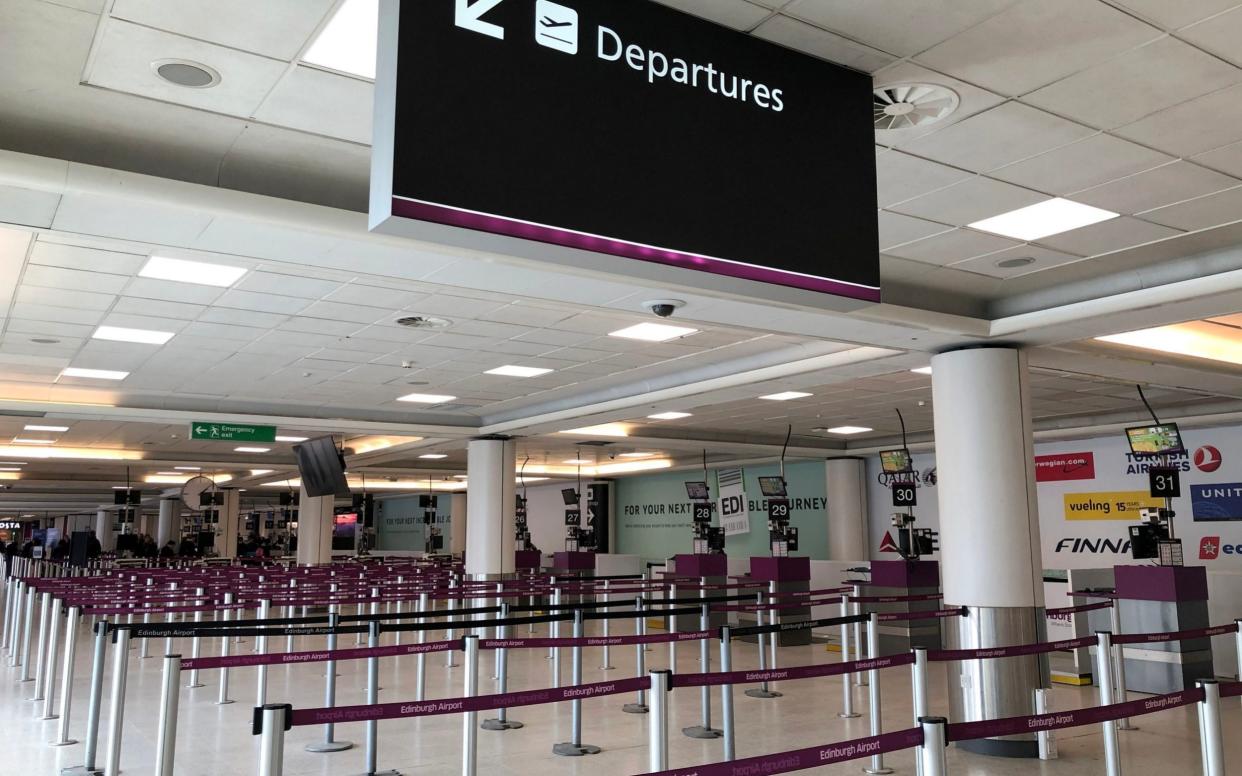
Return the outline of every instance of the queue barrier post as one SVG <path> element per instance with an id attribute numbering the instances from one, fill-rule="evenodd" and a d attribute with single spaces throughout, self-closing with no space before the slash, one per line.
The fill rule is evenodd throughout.
<path id="1" fill-rule="evenodd" d="M 911 665 L 912 677 L 913 713 L 915 726 L 919 726 L 919 720 L 929 714 L 928 706 L 927 651 L 926 647 L 913 647 L 914 661 Z M 923 776 L 923 765 L 920 748 L 915 757 L 916 775 Z"/>
<path id="2" fill-rule="evenodd" d="M 58 647 L 62 605 L 61 598 L 55 598 L 52 604 L 44 671 L 44 705 L 42 715 L 38 718 L 43 721 L 56 719 L 58 715 L 54 711 L 56 680 L 56 659 L 58 655 Z M 66 697 L 69 693 L 70 688 L 66 686 L 63 691 Z M 72 618 L 68 618 L 71 625 L 76 625 Z"/>
<path id="3" fill-rule="evenodd" d="M 1239 670 L 1239 679 L 1242 680 L 1242 619 L 1235 619 L 1236 632 L 1235 630 L 1235 647 L 1237 663 Z"/>
<path id="4" fill-rule="evenodd" d="M 724 744 L 724 761 L 733 761 L 736 757 L 733 684 L 723 684 L 721 688 L 721 713 Z M 732 638 L 730 626 L 726 625 L 721 627 L 720 636 L 720 657 L 721 671 L 726 674 L 732 672 L 732 650 L 731 646 Z"/>
<path id="5" fill-rule="evenodd" d="M 650 671 L 650 684 L 648 728 L 648 771 L 654 773 L 668 769 L 668 695 L 672 674 L 670 670 Z"/>
<path id="6" fill-rule="evenodd" d="M 5 574 L 0 574 L 4 582 L 4 599 L 3 628 L 0 632 L 0 649 L 7 651 L 10 646 L 10 636 L 13 606 L 13 594 L 15 587 L 11 578 L 7 576 L 7 565 L 6 563 Z"/>
<path id="7" fill-rule="evenodd" d="M 947 776 L 946 752 L 947 738 L 946 734 L 947 720 L 942 717 L 923 717 L 918 721 L 923 731 L 923 743 L 918 752 L 923 776 Z"/>
<path id="8" fill-rule="evenodd" d="M 52 604 L 52 596 L 50 592 L 43 592 L 40 597 L 40 610 L 37 649 L 35 656 L 34 694 L 30 701 L 43 701 L 46 684 L 46 656 L 49 626 L 51 621 L 50 612 Z"/>
<path id="9" fill-rule="evenodd" d="M 306 751 L 314 753 L 329 753 L 342 751 L 352 748 L 352 742 L 334 740 L 334 723 L 329 722 L 324 724 L 324 740 L 320 742 L 309 744 L 304 747 Z M 325 707 L 331 708 L 335 706 L 336 694 L 336 660 L 327 660 L 325 664 Z M 333 611 L 328 614 L 327 652 L 334 652 L 337 648 L 337 637 L 336 630 L 339 625 L 339 614 Z M 335 592 L 336 584 L 330 585 Z"/>
<path id="10" fill-rule="evenodd" d="M 109 622 L 105 619 L 96 622 L 93 627 L 95 635 L 92 657 L 92 668 L 88 706 L 87 724 L 84 741 L 84 761 L 82 766 L 73 767 L 62 769 L 62 776 L 89 776 L 100 773 L 101 769 L 96 767 L 97 747 L 103 687 L 104 664 L 106 655 L 107 635 L 109 631 Z M 62 717 L 61 723 L 62 729 L 67 725 L 67 715 Z"/>
<path id="11" fill-rule="evenodd" d="M 1125 703 L 1128 699 L 1128 693 L 1126 683 L 1124 645 L 1114 643 L 1112 659 L 1114 667 L 1114 702 Z M 1121 625 L 1119 599 L 1114 599 L 1110 608 L 1110 618 L 1112 633 L 1119 634 L 1123 633 Z M 1118 721 L 1118 729 L 1123 731 L 1138 730 L 1128 717 Z"/>
<path id="12" fill-rule="evenodd" d="M 870 705 L 870 731 L 872 736 L 880 736 L 882 731 L 881 683 L 879 669 L 872 668 L 868 672 L 869 697 Z M 874 660 L 879 655 L 879 644 L 878 613 L 871 612 L 868 626 L 868 657 Z M 864 769 L 866 773 L 880 776 L 893 773 L 892 769 L 885 766 L 882 752 L 872 756 L 870 766 Z"/>
<path id="13" fill-rule="evenodd" d="M 477 776 L 477 711 L 463 712 L 462 776 Z M 471 698 L 477 696 L 478 686 L 478 635 L 467 633 L 463 640 L 465 656 L 464 679 L 464 697 Z"/>
<path id="14" fill-rule="evenodd" d="M 722 737 L 724 733 L 720 730 L 711 727 L 711 708 L 710 687 L 705 684 L 700 689 L 701 720 L 699 725 L 685 728 L 681 732 L 687 737 L 699 739 L 714 739 Z M 700 670 L 704 673 L 710 673 L 710 649 L 707 637 L 700 640 Z M 701 608 L 700 621 L 700 630 L 707 632 L 710 628 L 710 616 L 708 604 L 702 604 Z M 700 589 L 700 597 L 706 597 L 705 578 Z"/>
<path id="15" fill-rule="evenodd" d="M 853 711 L 853 687 L 854 681 L 851 674 L 847 673 L 842 675 L 843 699 L 843 707 L 838 717 L 843 719 L 856 718 L 861 715 Z M 850 623 L 842 622 L 840 629 L 841 646 L 843 662 L 850 662 L 849 642 L 850 638 Z M 849 594 L 844 594 L 841 598 L 841 618 L 848 618 L 850 614 Z"/>
<path id="16" fill-rule="evenodd" d="M 164 656 L 163 677 L 157 727 L 155 759 L 156 767 L 156 776 L 173 776 L 174 760 L 177 731 L 178 704 L 180 687 L 181 656 L 177 654 Z"/>
<path id="17" fill-rule="evenodd" d="M 558 689 L 561 685 L 561 652 L 559 647 L 550 647 L 551 667 L 552 677 L 551 686 Z M 553 604 L 552 610 L 559 613 L 562 600 L 561 588 L 554 589 L 552 598 Z M 554 639 L 560 639 L 560 620 L 554 620 L 549 623 L 550 636 Z"/>
<path id="18" fill-rule="evenodd" d="M 104 776 L 117 776 L 119 772 L 123 724 L 124 700 L 126 688 L 130 640 L 130 632 L 127 627 L 116 631 L 117 638 L 115 644 L 110 704 L 109 735 L 104 771 Z"/>
<path id="19" fill-rule="evenodd" d="M 501 731 L 524 728 L 523 723 L 508 719 L 507 708 L 501 707 L 498 711 L 497 718 L 484 720 L 481 724 L 482 730 Z M 498 681 L 497 692 L 502 695 L 508 692 L 508 649 L 502 646 L 497 651 L 497 677 Z M 497 638 L 501 640 L 508 639 L 510 626 L 506 624 L 502 626 L 497 626 Z M 500 605 L 500 619 L 508 620 L 510 605 L 502 601 Z"/>
<path id="20" fill-rule="evenodd" d="M 287 704 L 268 704 L 256 710 L 260 729 L 259 776 L 283 776 L 284 737 L 292 707 Z"/>
<path id="21" fill-rule="evenodd" d="M 256 707 L 266 706 L 268 670 L 268 665 L 264 663 L 257 666 L 256 685 Z M 270 599 L 262 599 L 260 603 L 258 617 L 259 621 L 266 621 L 270 614 Z M 260 655 L 267 654 L 267 635 L 261 635 L 255 638 L 255 652 Z"/>
<path id="22" fill-rule="evenodd" d="M 862 651 L 863 647 L 862 630 L 862 621 L 855 621 L 852 626 L 853 630 L 852 637 L 855 662 L 863 659 Z M 856 616 L 862 614 L 862 604 L 857 599 L 862 598 L 862 590 L 860 585 L 854 585 L 852 595 L 852 611 L 848 613 Z M 866 686 L 868 679 L 866 672 L 861 671 L 851 675 L 856 686 Z M 873 658 L 876 655 L 868 655 Z"/>
<path id="23" fill-rule="evenodd" d="M 776 639 L 775 634 L 768 635 L 761 631 L 757 636 L 759 664 L 759 670 L 764 671 L 768 668 L 767 661 L 767 642 L 769 638 Z M 781 697 L 782 693 L 771 691 L 769 683 L 765 678 L 760 687 L 746 690 L 745 695 L 756 698 L 765 699 Z M 764 594 L 760 591 L 756 596 L 756 626 L 762 628 L 765 623 L 764 608 Z M 773 612 L 769 618 L 771 622 L 775 624 L 775 615 Z"/>
<path id="24" fill-rule="evenodd" d="M 571 702 L 571 726 L 572 738 L 570 742 L 555 744 L 552 752 L 557 755 L 575 757 L 601 753 L 601 747 L 582 744 L 582 698 L 573 698 Z M 573 686 L 582 685 L 582 645 L 576 642 L 571 651 L 571 681 Z M 584 619 L 582 609 L 574 611 L 573 637 L 579 640 L 584 637 Z"/>
<path id="25" fill-rule="evenodd" d="M 34 680 L 30 675 L 30 654 L 32 635 L 32 622 L 34 615 L 34 604 L 36 592 L 33 586 L 27 585 L 24 608 L 21 649 L 18 659 L 22 669 L 19 681 L 24 683 Z"/>
<path id="26" fill-rule="evenodd" d="M 1054 731 L 1048 730 L 1038 730 L 1037 737 L 1039 759 L 1044 761 L 1058 759 L 1058 751 Z M 1041 688 L 1035 690 L 1034 702 L 1036 715 L 1043 715 L 1051 712 L 1050 698 L 1052 692 L 1048 689 Z"/>
<path id="27" fill-rule="evenodd" d="M 646 702 L 646 691 L 641 689 L 637 693 L 637 700 L 633 703 L 625 704 L 622 708 L 622 712 L 634 714 L 648 714 L 649 708 Z M 646 634 L 646 624 L 643 614 L 643 597 L 639 596 L 635 598 L 634 606 L 637 613 L 635 620 L 635 635 L 642 636 Z M 638 642 L 635 646 L 636 662 L 636 677 L 640 678 L 646 674 L 645 661 L 645 645 Z"/>
<path id="28" fill-rule="evenodd" d="M 613 670 L 610 660 L 610 648 L 606 641 L 602 651 L 602 657 L 600 670 Z M 603 599 L 605 606 L 611 602 L 610 591 L 610 580 L 604 580 L 603 585 Z M 605 618 L 602 625 L 603 631 L 602 635 L 606 639 L 610 638 L 611 632 L 610 625 L 611 619 Z"/>
<path id="29" fill-rule="evenodd" d="M 446 602 L 446 607 L 450 612 L 456 609 L 456 601 L 453 596 L 457 585 L 455 576 L 451 576 L 448 585 L 448 598 Z M 445 668 L 452 668 L 458 665 L 453 662 L 455 655 L 455 650 L 447 650 L 445 653 Z M 450 614 L 446 619 L 450 626 L 446 634 L 446 640 L 452 641 L 455 636 L 455 631 L 451 626 L 454 621 L 454 617 Z"/>
<path id="30" fill-rule="evenodd" d="M 227 666 L 219 669 L 219 689 L 217 705 L 226 705 L 234 702 L 228 698 L 229 682 L 229 669 Z M 225 607 L 221 613 L 221 620 L 227 624 L 231 619 L 231 612 L 230 605 L 234 602 L 233 594 L 226 592 L 223 597 Z M 221 639 L 220 653 L 221 657 L 228 657 L 230 653 L 230 645 L 231 641 L 227 628 L 221 630 L 223 635 Z M 143 640 L 144 646 L 147 640 Z"/>
<path id="31" fill-rule="evenodd" d="M 667 646 L 668 658 L 668 670 L 675 672 L 677 668 L 677 639 L 670 639 Z M 674 581 L 666 590 L 665 612 L 677 606 L 670 601 L 677 598 L 677 587 Z M 678 632 L 677 615 L 666 615 L 665 619 L 666 625 L 666 633 L 670 635 Z"/>
<path id="32" fill-rule="evenodd" d="M 365 757 L 365 776 L 377 776 L 378 720 L 372 719 L 366 722 Z M 379 656 L 371 655 L 367 661 L 367 676 L 366 703 L 371 706 L 378 704 L 379 678 Z M 380 622 L 370 621 L 367 644 L 369 649 L 375 650 L 380 644 Z M 384 776 L 400 776 L 396 770 L 384 771 Z"/>
<path id="33" fill-rule="evenodd" d="M 81 607 L 76 605 L 69 608 L 65 629 L 65 651 L 61 679 L 61 698 L 57 739 L 49 744 L 53 746 L 63 746 L 78 743 L 68 738 L 69 732 L 68 728 L 71 708 L 72 686 L 76 653 L 77 630 L 81 620 Z"/>
<path id="34" fill-rule="evenodd" d="M 144 659 L 149 657 L 149 640 L 144 638 L 139 640 L 139 657 Z M 149 601 L 142 604 L 144 611 L 142 618 L 142 624 L 150 624 L 150 613 L 149 609 L 150 605 Z M 148 577 L 145 584 L 149 587 L 154 585 L 154 578 Z M 225 617 L 227 620 L 227 613 Z"/>
<path id="35" fill-rule="evenodd" d="M 1111 657 L 1112 652 L 1111 635 L 1108 631 L 1099 631 L 1097 635 L 1096 670 L 1098 677 L 1100 706 L 1108 706 L 1113 704 L 1113 697 Z M 1105 749 L 1106 776 L 1120 776 L 1121 772 L 1116 722 L 1110 720 L 1102 723 L 1103 736 Z"/>
<path id="36" fill-rule="evenodd" d="M 195 595 L 197 603 L 193 619 L 196 625 L 202 622 L 203 616 L 202 607 L 206 588 L 200 587 L 195 587 Z M 191 639 L 191 659 L 196 660 L 201 656 L 201 639 L 197 627 Z M 187 688 L 197 688 L 205 685 L 198 681 L 198 669 L 191 669 L 188 679 Z M 288 651 L 292 651 L 292 637 L 290 637 L 290 646 Z"/>
<path id="37" fill-rule="evenodd" d="M 1204 776 L 1225 776 L 1226 772 L 1224 761 L 1220 707 L 1220 687 L 1215 679 L 1199 680 L 1198 685 L 1205 695 L 1198 705 L 1199 724 L 1201 736 L 1201 749 Z"/>
<path id="38" fill-rule="evenodd" d="M 416 657 L 416 673 L 415 700 L 422 702 L 425 698 L 426 676 L 426 654 L 421 652 Z M 428 610 L 429 594 L 423 591 L 419 594 L 418 607 L 418 613 L 425 614 Z M 420 629 L 417 638 L 419 644 L 426 643 L 427 633 L 425 629 Z M 397 631 L 397 637 L 399 642 L 401 632 Z M 424 619 L 420 617 L 418 622 L 425 623 Z"/>

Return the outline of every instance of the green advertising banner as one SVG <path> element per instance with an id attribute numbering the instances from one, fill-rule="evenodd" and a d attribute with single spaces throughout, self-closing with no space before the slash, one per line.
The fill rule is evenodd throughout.
<path id="1" fill-rule="evenodd" d="M 275 426 L 250 425 L 210 422 L 197 422 L 190 425 L 190 439 L 195 440 L 224 441 L 231 442 L 261 442 L 270 443 L 275 441 L 277 430 Z"/>

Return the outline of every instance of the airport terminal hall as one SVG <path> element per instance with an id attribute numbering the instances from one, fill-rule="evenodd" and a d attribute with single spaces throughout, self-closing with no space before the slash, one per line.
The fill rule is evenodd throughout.
<path id="1" fill-rule="evenodd" d="M 1235 776 L 1242 768 L 1242 0 L 0 0 L 0 748 L 0 776 Z"/>

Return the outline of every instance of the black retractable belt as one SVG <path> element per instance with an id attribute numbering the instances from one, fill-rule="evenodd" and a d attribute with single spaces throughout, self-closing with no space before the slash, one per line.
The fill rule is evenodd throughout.
<path id="1" fill-rule="evenodd" d="M 465 630 L 471 630 L 477 628 L 486 628 L 573 620 L 575 616 L 571 613 L 564 613 L 522 618 L 511 618 L 476 621 L 465 621 L 459 624 L 468 626 Z M 380 623 L 381 632 L 415 632 L 433 630 L 445 630 L 446 623 L 418 623 L 389 625 L 384 623 Z"/>
<path id="2" fill-rule="evenodd" d="M 744 627 L 731 629 L 730 637 L 735 637 L 810 629 L 812 628 L 838 626 L 848 624 L 868 622 L 870 618 L 869 614 L 832 618 L 816 620 L 800 621 L 770 625 Z"/>

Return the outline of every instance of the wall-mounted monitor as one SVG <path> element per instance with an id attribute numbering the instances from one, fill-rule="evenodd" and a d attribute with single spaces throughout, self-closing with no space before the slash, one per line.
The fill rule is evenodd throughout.
<path id="1" fill-rule="evenodd" d="M 1179 453 L 1184 453 L 1185 449 L 1177 424 L 1172 423 L 1127 428 L 1126 433 L 1131 450 L 1133 454 L 1146 456 Z"/>
<path id="2" fill-rule="evenodd" d="M 569 506 L 577 506 L 579 503 L 579 499 L 577 491 L 572 488 L 567 488 L 561 490 L 564 505 Z"/>
<path id="3" fill-rule="evenodd" d="M 763 496 L 769 498 L 787 498 L 787 486 L 783 477 L 777 476 L 758 477 L 760 489 Z"/>
<path id="4" fill-rule="evenodd" d="M 707 483 L 702 481 L 685 482 L 686 490 L 689 498 L 696 501 L 701 500 L 706 500 L 710 499 L 710 495 Z"/>
<path id="5" fill-rule="evenodd" d="M 308 496 L 314 497 L 329 496 L 350 497 L 351 493 L 345 474 L 345 465 L 344 460 L 331 435 L 307 441 L 293 447 L 297 458 L 302 485 Z"/>
<path id="6" fill-rule="evenodd" d="M 913 472 L 912 458 L 909 449 L 902 449 L 880 451 L 880 456 L 882 471 L 886 474 L 905 474 Z"/>

